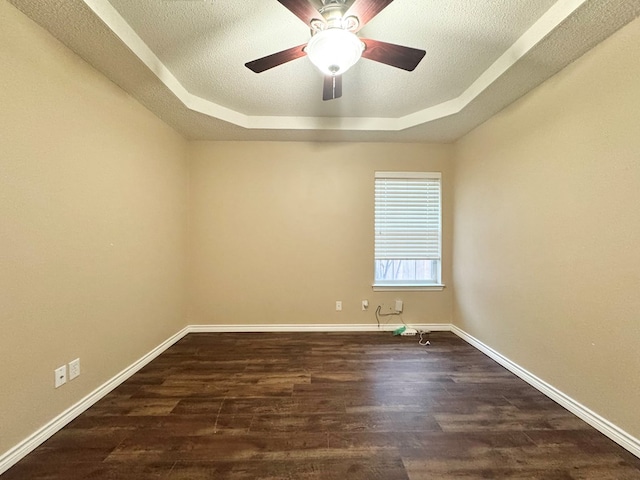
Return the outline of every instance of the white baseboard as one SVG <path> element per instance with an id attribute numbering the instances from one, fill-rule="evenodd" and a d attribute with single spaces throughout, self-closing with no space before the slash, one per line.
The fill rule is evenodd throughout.
<path id="1" fill-rule="evenodd" d="M 256 324 L 252 325 L 190 325 L 181 330 L 56 417 L 17 445 L 0 456 L 0 475 L 6 471 L 58 431 L 157 357 L 167 349 L 189 333 L 244 332 L 368 332 L 382 331 L 387 332 L 400 328 L 401 324 L 378 325 L 374 324 L 294 324 L 266 325 Z M 547 396 L 561 405 L 636 456 L 640 457 L 640 440 L 634 437 L 549 384 L 545 382 L 454 325 L 448 324 L 410 324 L 414 328 L 427 331 L 450 331 L 476 348 Z"/>
<path id="2" fill-rule="evenodd" d="M 250 324 L 248 325 L 191 325 L 187 327 L 190 333 L 244 332 L 248 333 L 271 332 L 369 332 L 382 331 L 387 332 L 400 328 L 403 324 L 383 324 L 379 326 L 376 324 Z M 416 329 L 428 331 L 451 331 L 451 324 L 415 324 L 411 323 L 410 326 Z"/>
<path id="3" fill-rule="evenodd" d="M 153 360 L 188 333 L 188 328 L 184 328 L 116 375 L 72 406 L 57 416 L 17 445 L 0 456 L 0 475 L 1 475 L 70 422 Z"/>
<path id="4" fill-rule="evenodd" d="M 548 397 L 556 402 L 636 456 L 640 457 L 640 440 L 636 438 L 551 385 L 510 360 L 501 354 L 464 331 L 455 325 L 451 325 L 451 331 L 465 341 L 479 350 Z"/>

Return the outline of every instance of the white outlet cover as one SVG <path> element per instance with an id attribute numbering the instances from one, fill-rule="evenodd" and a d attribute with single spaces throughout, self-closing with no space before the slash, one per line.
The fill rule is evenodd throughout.
<path id="1" fill-rule="evenodd" d="M 342 311 L 342 301 L 336 301 L 336 311 Z"/>
<path id="2" fill-rule="evenodd" d="M 75 378 L 80 375 L 80 360 L 79 358 L 74 360 L 69 363 L 69 380 L 73 380 Z"/>
<path id="3" fill-rule="evenodd" d="M 55 380 L 54 384 L 55 388 L 58 388 L 67 382 L 67 374 L 66 365 L 64 365 L 54 370 L 55 378 Z"/>

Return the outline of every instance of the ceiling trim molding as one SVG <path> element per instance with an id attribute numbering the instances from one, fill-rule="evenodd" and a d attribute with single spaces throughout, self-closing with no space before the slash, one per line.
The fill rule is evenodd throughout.
<path id="1" fill-rule="evenodd" d="M 588 0 L 559 0 L 543 15 L 508 49 L 459 96 L 450 100 L 398 118 L 373 117 L 305 117 L 283 116 L 250 116 L 190 93 L 164 64 L 111 4 L 103 0 L 82 0 L 105 24 L 188 109 L 248 129 L 285 130 L 333 130 L 356 131 L 400 131 L 459 113 L 488 88 L 507 71 L 584 4 Z"/>

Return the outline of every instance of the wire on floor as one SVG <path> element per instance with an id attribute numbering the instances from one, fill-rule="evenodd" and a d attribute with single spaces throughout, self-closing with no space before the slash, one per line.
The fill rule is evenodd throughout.
<path id="1" fill-rule="evenodd" d="M 431 332 L 425 331 L 421 331 L 417 329 L 412 328 L 405 322 L 402 316 L 402 312 L 395 312 L 383 313 L 381 312 L 382 306 L 378 305 L 375 311 L 376 320 L 379 330 L 381 327 L 381 322 L 380 317 L 398 316 L 400 320 L 404 327 L 408 329 L 410 328 L 416 331 L 419 335 L 419 339 L 418 343 L 422 346 L 426 346 L 430 345 L 430 341 L 423 337 Z"/>

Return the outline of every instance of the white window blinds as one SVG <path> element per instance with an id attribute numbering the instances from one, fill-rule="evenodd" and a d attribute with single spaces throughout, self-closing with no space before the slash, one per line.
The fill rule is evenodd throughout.
<path id="1" fill-rule="evenodd" d="M 441 173 L 406 172 L 376 172 L 375 177 L 375 260 L 440 260 L 441 254 Z"/>

